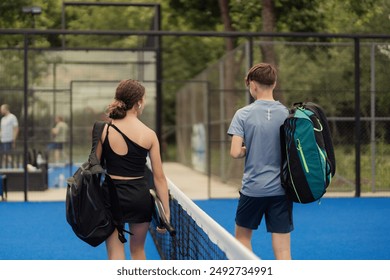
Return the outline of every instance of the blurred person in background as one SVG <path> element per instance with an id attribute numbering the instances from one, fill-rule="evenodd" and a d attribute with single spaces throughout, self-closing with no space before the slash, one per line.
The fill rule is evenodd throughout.
<path id="1" fill-rule="evenodd" d="M 0 111 L 2 116 L 1 121 L 0 131 L 1 135 L 0 152 L 3 156 L 4 155 L 2 164 L 6 167 L 13 167 L 8 165 L 12 164 L 11 163 L 11 156 L 6 154 L 11 153 L 16 147 L 16 141 L 19 131 L 19 126 L 17 117 L 13 114 L 11 112 L 8 104 L 4 104 L 0 106 Z"/>

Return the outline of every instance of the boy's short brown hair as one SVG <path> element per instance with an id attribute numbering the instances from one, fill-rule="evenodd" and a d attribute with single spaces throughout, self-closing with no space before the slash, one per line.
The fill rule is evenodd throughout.
<path id="1" fill-rule="evenodd" d="M 246 87 L 247 86 L 249 86 L 250 81 L 255 81 L 262 85 L 271 86 L 276 82 L 277 76 L 277 72 L 275 68 L 271 64 L 265 63 L 260 63 L 255 65 L 248 71 L 248 72 L 245 78 Z"/>

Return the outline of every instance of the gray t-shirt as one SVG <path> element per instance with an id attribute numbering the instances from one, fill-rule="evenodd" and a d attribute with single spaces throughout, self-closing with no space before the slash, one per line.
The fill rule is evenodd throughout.
<path id="1" fill-rule="evenodd" d="M 280 150 L 280 127 L 288 115 L 288 109 L 278 101 L 260 100 L 256 100 L 255 102 L 240 109 L 235 113 L 227 133 L 232 136 L 235 135 L 243 137 L 246 148 L 246 152 L 244 172 L 242 180 L 242 186 L 241 193 L 248 196 L 255 197 L 260 197 L 284 195 L 285 191 L 281 185 L 280 176 L 281 153 Z"/>

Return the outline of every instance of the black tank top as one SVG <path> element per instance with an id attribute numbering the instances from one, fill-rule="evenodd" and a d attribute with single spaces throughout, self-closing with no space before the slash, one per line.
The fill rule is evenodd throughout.
<path id="1" fill-rule="evenodd" d="M 126 177 L 137 177 L 144 176 L 146 160 L 146 157 L 149 151 L 131 140 L 114 125 L 110 124 L 107 128 L 107 134 L 105 139 L 103 143 L 103 155 L 106 161 L 106 168 L 108 174 Z M 113 151 L 109 143 L 108 134 L 110 126 L 112 127 L 120 133 L 124 139 L 127 145 L 128 152 L 124 155 L 119 155 Z"/>

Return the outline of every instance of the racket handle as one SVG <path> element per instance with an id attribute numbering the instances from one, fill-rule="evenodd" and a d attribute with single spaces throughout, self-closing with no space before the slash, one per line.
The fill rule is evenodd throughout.
<path id="1" fill-rule="evenodd" d="M 166 218 L 165 216 L 161 221 L 162 227 L 164 228 L 169 232 L 171 236 L 175 236 L 176 235 L 176 231 L 175 229 Z"/>
<path id="2" fill-rule="evenodd" d="M 169 223 L 165 223 L 164 226 L 167 230 L 171 236 L 175 236 L 176 235 L 176 231 L 174 227 Z"/>

